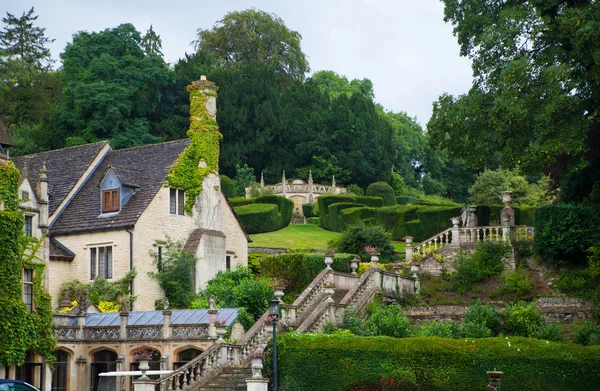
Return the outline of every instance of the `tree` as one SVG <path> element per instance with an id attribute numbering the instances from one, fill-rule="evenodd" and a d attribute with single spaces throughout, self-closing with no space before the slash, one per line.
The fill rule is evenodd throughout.
<path id="1" fill-rule="evenodd" d="M 444 0 L 445 6 L 445 20 L 453 25 L 463 55 L 473 59 L 474 83 L 468 94 L 456 97 L 445 94 L 434 104 L 433 114 L 428 126 L 433 146 L 443 148 L 460 157 L 473 167 L 482 168 L 500 165 L 507 168 L 518 167 L 525 172 L 538 173 L 544 170 L 558 183 L 564 175 L 586 166 L 597 164 L 600 133 L 599 113 L 600 103 L 600 64 L 594 56 L 600 49 L 600 20 L 596 17 L 600 12 L 600 5 L 597 1 L 543 0 L 528 2 L 507 2 L 471 0 L 460 1 Z"/>
<path id="2" fill-rule="evenodd" d="M 543 177 L 536 183 L 529 183 L 525 177 L 518 175 L 516 171 L 500 170 L 485 170 L 477 176 L 475 183 L 469 189 L 470 198 L 468 202 L 481 205 L 501 205 L 502 201 L 501 192 L 508 190 L 512 191 L 512 205 L 542 206 L 551 204 L 553 198 L 548 191 L 548 177 Z"/>
<path id="3" fill-rule="evenodd" d="M 209 30 L 198 29 L 198 39 L 193 42 L 196 50 L 206 52 L 219 66 L 228 67 L 234 67 L 247 64 L 254 61 L 265 64 L 276 69 L 277 73 L 284 78 L 303 79 L 305 74 L 310 71 L 307 59 L 300 46 L 301 36 L 298 32 L 289 30 L 277 15 L 254 9 L 243 10 L 228 13 Z"/>
<path id="4" fill-rule="evenodd" d="M 130 24 L 123 24 L 117 27 L 99 32 L 78 32 L 61 55 L 66 82 L 61 102 L 54 113 L 55 131 L 61 133 L 66 139 L 67 146 L 109 138 L 115 148 L 131 147 L 159 141 L 161 139 L 150 134 L 150 118 L 159 105 L 163 91 L 173 78 L 173 74 L 160 56 L 154 55 L 146 55 L 142 49 L 140 33 Z"/>
<path id="5" fill-rule="evenodd" d="M 157 55 L 162 57 L 162 41 L 160 37 L 153 29 L 152 24 L 143 37 L 142 36 L 141 45 L 146 55 Z"/>

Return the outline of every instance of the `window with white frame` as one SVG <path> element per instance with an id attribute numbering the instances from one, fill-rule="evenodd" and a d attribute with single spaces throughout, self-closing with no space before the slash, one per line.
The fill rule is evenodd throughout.
<path id="1" fill-rule="evenodd" d="M 22 278 L 23 286 L 22 290 L 23 294 L 23 300 L 26 305 L 29 312 L 32 312 L 34 300 L 33 299 L 33 269 L 23 269 L 23 274 Z"/>
<path id="2" fill-rule="evenodd" d="M 112 278 L 113 262 L 112 246 L 102 246 L 98 247 L 94 247 L 90 248 L 90 279 L 94 279 L 100 277 L 107 279 Z"/>
<path id="3" fill-rule="evenodd" d="M 173 214 L 184 215 L 185 195 L 184 189 L 178 189 L 170 188 L 170 213 Z"/>

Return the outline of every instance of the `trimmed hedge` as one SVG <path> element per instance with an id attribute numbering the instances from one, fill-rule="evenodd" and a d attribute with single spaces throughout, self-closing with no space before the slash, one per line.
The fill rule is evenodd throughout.
<path id="1" fill-rule="evenodd" d="M 368 207 L 383 207 L 384 203 L 382 197 L 368 196 L 356 196 L 354 200 L 355 200 L 355 202 L 359 204 L 363 204 Z"/>
<path id="2" fill-rule="evenodd" d="M 315 204 L 313 203 L 306 203 L 302 205 L 302 210 L 305 218 L 317 217 L 316 211 L 315 210 Z"/>
<path id="3" fill-rule="evenodd" d="M 394 189 L 386 182 L 376 182 L 369 185 L 366 191 L 366 196 L 374 196 L 383 198 L 383 204 L 387 206 L 396 205 L 395 193 Z"/>
<path id="4" fill-rule="evenodd" d="M 253 198 L 234 197 L 236 198 L 229 198 L 228 200 L 229 202 L 234 208 L 239 206 L 252 204 L 255 203 L 255 199 Z"/>
<path id="5" fill-rule="evenodd" d="M 345 209 L 352 208 L 360 207 L 364 207 L 364 204 L 352 203 L 348 203 L 344 202 L 342 203 L 337 203 L 329 205 L 328 210 L 328 218 L 324 227 L 329 230 L 338 232 L 341 231 L 339 221 L 340 212 Z"/>
<path id="6" fill-rule="evenodd" d="M 558 343 L 520 337 L 472 339 L 449 339 L 434 337 L 403 338 L 399 339 L 384 337 L 359 337 L 351 335 L 336 335 L 287 333 L 278 338 L 280 384 L 290 383 L 290 388 L 296 391 L 313 391 L 318 384 L 318 391 L 381 390 L 381 381 L 392 379 L 401 390 L 476 391 L 485 390 L 488 383 L 486 372 L 494 369 L 505 372 L 501 384 L 503 391 L 545 390 L 565 391 L 597 389 L 600 379 L 600 346 L 582 346 L 565 343 Z M 322 370 L 325 362 L 327 370 Z"/>
<path id="7" fill-rule="evenodd" d="M 400 205 L 413 204 L 415 204 L 419 202 L 420 200 L 417 198 L 409 196 L 396 196 L 396 203 Z"/>
<path id="8" fill-rule="evenodd" d="M 453 226 L 450 219 L 460 214 L 461 207 L 451 207 L 435 206 L 433 207 L 424 207 L 416 211 L 416 216 L 420 223 L 421 224 L 413 224 L 410 226 L 410 230 L 406 230 L 407 234 L 414 237 L 416 241 L 422 241 Z"/>
<path id="9" fill-rule="evenodd" d="M 236 195 L 235 185 L 232 179 L 231 179 L 225 175 L 221 175 L 220 177 L 221 185 L 221 189 L 222 191 L 228 199 L 230 198 L 234 198 Z"/>
<path id="10" fill-rule="evenodd" d="M 270 232 L 279 229 L 280 220 L 277 205 L 267 204 L 250 204 L 236 207 L 234 209 L 241 223 L 248 234 L 253 234 L 257 233 Z"/>
<path id="11" fill-rule="evenodd" d="M 268 256 L 265 256 L 261 261 L 259 268 L 261 276 L 268 277 L 277 277 L 288 281 L 289 283 L 285 290 L 286 294 L 297 295 L 301 293 L 325 267 L 324 260 L 324 254 L 320 253 L 288 253 Z M 339 253 L 334 255 L 332 269 L 343 272 L 351 272 L 348 261 L 357 256 L 353 254 L 345 254 Z"/>
<path id="12" fill-rule="evenodd" d="M 329 205 L 336 203 L 340 203 L 347 202 L 349 203 L 354 201 L 353 197 L 347 196 L 337 196 L 334 195 L 330 196 L 320 196 L 317 200 L 319 214 L 321 221 L 321 226 L 325 228 L 328 224 L 328 217 L 329 219 L 328 209 Z"/>
<path id="13" fill-rule="evenodd" d="M 480 205 L 476 209 L 478 225 L 483 226 L 491 225 L 492 222 L 497 225 L 501 225 L 501 213 L 504 206 L 502 205 Z M 515 214 L 515 225 L 534 226 L 536 207 L 524 206 L 519 207 L 513 207 Z"/>
<path id="14" fill-rule="evenodd" d="M 320 218 L 318 217 L 311 217 L 306 219 L 306 223 L 309 224 L 319 225 L 320 223 Z"/>
<path id="15" fill-rule="evenodd" d="M 279 224 L 278 229 L 283 228 L 289 225 L 291 221 L 294 209 L 294 203 L 289 199 L 285 197 L 276 195 L 270 195 L 268 196 L 262 196 L 255 199 L 255 204 L 274 204 L 278 206 L 279 220 Z"/>
<path id="16" fill-rule="evenodd" d="M 534 251 L 544 261 L 555 266 L 578 265 L 585 264 L 587 259 L 586 252 L 590 247 L 597 243 L 600 238 L 600 232 L 597 228 L 600 224 L 600 218 L 594 210 L 584 207 L 565 205 L 549 206 L 537 209 L 535 213 L 535 226 Z"/>

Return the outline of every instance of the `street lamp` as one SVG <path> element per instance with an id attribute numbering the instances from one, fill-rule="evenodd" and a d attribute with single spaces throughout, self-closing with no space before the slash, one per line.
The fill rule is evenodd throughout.
<path id="1" fill-rule="evenodd" d="M 273 298 L 269 303 L 269 317 L 271 318 L 273 327 L 273 391 L 279 391 L 278 386 L 277 363 L 277 347 L 276 332 L 277 322 L 279 315 L 280 303 L 277 298 Z"/>

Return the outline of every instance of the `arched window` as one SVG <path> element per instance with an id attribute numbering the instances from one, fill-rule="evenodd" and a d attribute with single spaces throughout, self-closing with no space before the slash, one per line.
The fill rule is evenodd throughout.
<path id="1" fill-rule="evenodd" d="M 173 369 L 177 369 L 201 354 L 204 351 L 197 349 L 193 348 L 189 348 L 180 352 L 178 355 L 178 361 L 174 362 L 173 365 Z"/>
<path id="2" fill-rule="evenodd" d="M 108 350 L 100 350 L 93 355 L 93 361 L 91 365 L 92 387 L 92 391 L 96 391 L 98 388 L 99 378 L 98 374 L 105 372 L 116 371 L 116 365 L 117 355 L 115 352 Z"/>
<path id="3" fill-rule="evenodd" d="M 42 363 L 35 362 L 35 356 L 30 350 L 26 355 L 25 361 L 21 366 L 17 366 L 16 369 L 15 379 L 22 380 L 31 384 L 41 389 L 41 386 L 44 382 L 44 372 Z"/>
<path id="4" fill-rule="evenodd" d="M 54 366 L 54 371 L 52 377 L 52 384 L 51 391 L 67 391 L 68 365 L 69 355 L 65 351 L 57 350 L 54 355 L 56 360 Z"/>

